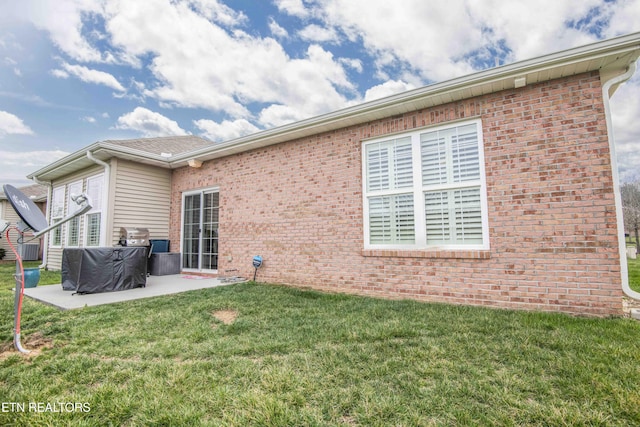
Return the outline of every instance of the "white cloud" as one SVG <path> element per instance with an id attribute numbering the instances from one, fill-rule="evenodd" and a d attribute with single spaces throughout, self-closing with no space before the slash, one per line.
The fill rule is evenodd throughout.
<path id="1" fill-rule="evenodd" d="M 279 39 L 284 39 L 288 37 L 289 35 L 287 30 L 281 26 L 271 17 L 269 20 L 269 27 L 271 34 L 275 37 Z"/>
<path id="2" fill-rule="evenodd" d="M 104 85 L 123 93 L 126 89 L 120 84 L 114 76 L 108 73 L 101 71 L 87 68 L 87 67 L 79 65 L 72 65 L 64 62 L 62 65 L 63 70 L 57 69 L 52 70 L 50 74 L 60 78 L 66 78 L 72 75 L 78 78 L 83 82 Z"/>
<path id="3" fill-rule="evenodd" d="M 52 69 L 51 71 L 50 69 L 50 74 L 54 76 L 54 77 L 61 78 L 65 79 L 69 77 L 69 73 L 66 72 L 66 71 L 59 69 Z"/>
<path id="4" fill-rule="evenodd" d="M 18 152 L 4 151 L 4 150 L 0 152 L 0 165 L 2 166 L 13 167 L 18 166 L 26 168 L 33 168 L 42 167 L 67 155 L 70 153 L 59 150 L 48 150 L 32 151 Z M 29 171 L 23 175 L 27 176 Z"/>
<path id="5" fill-rule="evenodd" d="M 304 40 L 314 42 L 331 42 L 338 43 L 338 35 L 334 29 L 330 28 L 322 27 L 318 25 L 314 24 L 310 24 L 298 32 L 298 35 Z"/>
<path id="6" fill-rule="evenodd" d="M 640 29 L 640 0 L 619 0 L 614 3 L 608 3 L 603 12 L 604 16 L 609 15 L 609 24 L 605 32 L 605 37 L 612 37 L 639 31 Z"/>
<path id="7" fill-rule="evenodd" d="M 274 2 L 280 11 L 288 14 L 294 16 L 301 18 L 305 18 L 309 16 L 309 11 L 304 5 L 302 0 L 275 0 Z"/>
<path id="8" fill-rule="evenodd" d="M 194 124 L 203 131 L 202 136 L 215 142 L 222 142 L 257 132 L 260 129 L 244 119 L 232 121 L 225 120 L 220 123 L 210 120 L 202 119 L 194 121 Z"/>
<path id="9" fill-rule="evenodd" d="M 420 71 L 424 79 L 435 80 L 442 80 L 473 71 L 466 58 L 465 54 L 482 46 L 484 40 L 480 25 L 474 23 L 465 4 L 459 1 L 439 2 L 425 2 L 421 0 L 406 0 L 400 8 L 392 2 L 382 0 L 319 0 L 314 14 L 322 17 L 325 23 L 339 29 L 352 41 L 361 42 L 375 61 L 378 68 L 403 66 Z"/>
<path id="10" fill-rule="evenodd" d="M 13 114 L 0 110 L 0 138 L 8 134 L 12 134 L 33 135 L 34 133 L 28 126 L 24 124 L 23 120 Z"/>
<path id="11" fill-rule="evenodd" d="M 18 63 L 13 59 L 9 57 L 5 57 L 4 59 L 4 63 L 12 68 L 13 72 L 17 77 L 21 77 L 22 76 L 22 72 L 20 68 L 16 66 Z"/>
<path id="12" fill-rule="evenodd" d="M 366 91 L 364 98 L 364 101 L 370 101 L 399 93 L 416 88 L 412 84 L 402 81 L 397 81 L 388 81 L 380 85 L 375 86 Z"/>
<path id="13" fill-rule="evenodd" d="M 129 2 L 113 0 L 107 7 L 109 15 L 107 26 L 112 42 L 129 55 L 143 57 L 149 55 L 154 56 L 150 68 L 157 80 L 146 84 L 143 95 L 157 99 L 161 104 L 193 108 L 204 108 L 225 113 L 232 119 L 250 119 L 254 116 L 247 106 L 251 103 L 285 105 L 297 111 L 299 117 L 308 117 L 342 107 L 348 102 L 341 91 L 356 90 L 348 79 L 341 63 L 317 45 L 309 47 L 306 57 L 291 59 L 275 39 L 255 37 L 239 30 L 230 33 L 198 15 L 183 3 L 157 2 L 153 4 L 146 2 Z"/>
<path id="14" fill-rule="evenodd" d="M 94 117 L 90 116 L 84 116 L 86 117 L 82 117 L 81 120 L 90 123 L 96 123 L 97 120 Z"/>
<path id="15" fill-rule="evenodd" d="M 133 130 L 139 132 L 145 137 L 153 137 L 179 135 L 187 135 L 188 133 L 181 128 L 178 123 L 158 113 L 154 112 L 142 107 L 137 107 L 131 112 L 121 116 L 117 119 L 117 123 L 114 129 L 129 130 Z"/>
<path id="16" fill-rule="evenodd" d="M 0 150 L 0 182 L 20 186 L 34 183 L 26 179 L 27 175 L 69 154 L 69 153 L 59 150 L 18 151 L 18 152 Z"/>
<path id="17" fill-rule="evenodd" d="M 226 5 L 214 0 L 189 0 L 189 3 L 207 18 L 223 25 L 232 27 L 245 24 L 247 21 L 247 17 L 241 12 L 237 12 Z"/>
<path id="18" fill-rule="evenodd" d="M 273 104 L 263 109 L 259 115 L 259 122 L 268 127 L 274 127 L 301 120 L 306 117 L 298 110 L 290 106 L 277 104 Z"/>
<path id="19" fill-rule="evenodd" d="M 598 39 L 587 30 L 583 31 L 566 25 L 572 21 L 578 22 L 593 12 L 594 8 L 602 4 L 602 0 L 539 0 L 533 8 L 529 3 L 512 1 L 508 2 L 497 0 L 482 0 L 469 4 L 469 12 L 474 18 L 475 25 L 487 28 L 489 31 L 485 32 L 485 42 L 490 46 L 495 47 L 502 41 L 512 52 L 511 60 L 521 60 L 594 42 Z"/>
<path id="20" fill-rule="evenodd" d="M 533 5 L 528 2 L 495 0 L 428 2 L 421 0 L 405 0 L 401 7 L 386 0 L 318 0 L 313 3 L 312 16 L 321 17 L 325 24 L 338 29 L 353 41 L 360 41 L 374 59 L 380 77 L 388 79 L 396 77 L 398 68 L 419 74 L 424 81 L 444 81 L 493 64 L 495 55 L 508 62 L 528 58 L 588 43 L 597 40 L 589 31 L 592 27 L 572 28 L 567 23 L 595 20 L 610 12 L 602 0 L 541 0 Z M 613 14 L 628 23 L 627 27 L 638 29 L 637 0 L 623 2 L 626 12 Z M 610 8 L 619 8 L 617 3 Z M 395 75 L 388 74 L 391 69 Z"/>
<path id="21" fill-rule="evenodd" d="M 362 62 L 360 59 L 350 58 L 339 58 L 339 62 L 343 64 L 347 67 L 352 69 L 360 73 L 364 72 L 363 71 L 363 67 Z"/>
<path id="22" fill-rule="evenodd" d="M 103 53 L 98 49 L 92 46 L 83 35 L 84 26 L 83 21 L 87 16 L 101 13 L 103 1 L 85 0 L 59 0 L 53 1 L 31 0 L 24 0 L 14 3 L 8 8 L 16 19 L 28 19 L 38 28 L 49 32 L 52 40 L 60 49 L 75 60 L 85 62 L 106 62 L 114 58 L 108 53 Z"/>

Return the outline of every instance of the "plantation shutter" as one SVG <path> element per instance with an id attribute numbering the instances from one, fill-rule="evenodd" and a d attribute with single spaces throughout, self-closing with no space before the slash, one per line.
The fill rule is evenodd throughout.
<path id="1" fill-rule="evenodd" d="M 52 200 L 51 217 L 55 219 L 58 218 L 62 218 L 64 215 L 64 205 L 65 187 L 58 187 L 53 189 L 52 196 Z"/>
<path id="2" fill-rule="evenodd" d="M 480 180 L 481 176 L 478 133 L 476 123 L 420 134 L 422 179 L 425 201 L 425 220 L 428 245 L 447 245 L 482 244 L 482 219 L 480 189 Z"/>
<path id="3" fill-rule="evenodd" d="M 415 234 L 413 194 L 404 194 L 400 195 L 373 197 L 369 198 L 369 218 L 370 244 L 411 244 L 415 242 Z"/>
<path id="4" fill-rule="evenodd" d="M 483 239 L 482 236 L 482 225 L 481 206 L 480 189 L 477 187 L 465 189 L 454 190 L 455 222 L 455 244 L 481 244 Z"/>
<path id="5" fill-rule="evenodd" d="M 449 196 L 448 192 L 444 191 L 440 192 L 431 192 L 425 193 L 425 209 L 426 223 L 427 243 L 435 245 L 449 243 L 451 239 L 450 221 Z"/>
<path id="6" fill-rule="evenodd" d="M 413 184 L 412 151 L 411 139 L 409 137 L 401 139 L 378 143 L 367 146 L 367 191 L 389 190 L 405 188 L 411 188 Z"/>
<path id="7" fill-rule="evenodd" d="M 367 188 L 368 192 L 382 191 L 386 192 L 405 189 L 413 189 L 413 177 L 412 144 L 410 136 L 368 145 L 366 149 L 367 171 Z M 369 231 L 371 244 L 396 244 L 415 243 L 415 238 L 413 193 L 398 193 L 400 194 L 372 196 L 369 197 Z"/>
<path id="8" fill-rule="evenodd" d="M 474 125 L 469 125 L 457 128 L 457 134 L 452 136 L 451 141 L 452 163 L 452 170 L 453 174 L 452 181 L 456 183 L 468 181 L 472 181 L 480 179 L 480 171 L 477 132 Z"/>
<path id="9" fill-rule="evenodd" d="M 92 208 L 89 212 L 101 211 L 102 197 L 102 191 L 103 179 L 102 175 L 97 177 L 87 179 L 87 187 L 86 192 L 89 197 L 91 202 Z"/>
<path id="10" fill-rule="evenodd" d="M 102 205 L 103 183 L 103 175 L 92 177 L 87 179 L 86 192 L 90 199 L 92 204 L 92 208 L 86 215 L 86 246 L 99 246 L 100 243 L 102 215 L 101 211 Z"/>
<path id="11" fill-rule="evenodd" d="M 482 151 L 481 120 L 475 120 L 426 130 L 416 130 L 392 139 L 370 141 L 363 144 L 363 164 L 366 226 L 365 233 L 365 246 L 384 248 L 393 245 L 403 245 L 405 249 L 438 247 L 456 249 L 461 246 L 484 248 L 488 247 L 486 223 L 486 194 L 484 188 L 484 169 Z"/>
<path id="12" fill-rule="evenodd" d="M 425 212 L 427 239 L 427 243 L 435 245 L 452 244 L 482 244 L 482 224 L 480 194 L 480 188 L 473 188 L 425 193 Z"/>
<path id="13" fill-rule="evenodd" d="M 80 231 L 79 229 L 80 225 L 80 217 L 76 217 L 69 221 L 67 225 L 67 246 L 74 247 L 79 245 Z M 67 214 L 75 213 L 80 207 L 71 198 L 81 194 L 83 184 L 81 180 L 68 185 L 67 204 Z"/>
<path id="14" fill-rule="evenodd" d="M 443 184 L 447 182 L 447 166 L 446 143 L 444 138 L 437 132 L 432 132 L 422 135 L 422 157 L 423 185 L 432 185 Z"/>

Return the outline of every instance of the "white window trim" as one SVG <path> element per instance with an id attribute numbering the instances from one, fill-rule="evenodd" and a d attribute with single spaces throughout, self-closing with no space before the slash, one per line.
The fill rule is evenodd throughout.
<path id="1" fill-rule="evenodd" d="M 60 220 L 64 218 L 64 214 L 66 199 L 66 185 L 62 185 L 56 187 L 52 189 L 51 200 L 50 215 L 51 213 L 51 224 L 55 224 L 57 221 L 55 220 Z M 65 235 L 64 231 L 62 227 L 55 228 L 57 229 L 52 230 L 52 234 L 50 240 L 50 248 L 63 248 L 65 243 Z M 54 200 L 56 191 L 62 191 L 62 214 L 54 216 L 54 211 L 55 205 Z M 59 233 L 60 239 L 60 243 L 56 244 L 54 239 L 55 233 Z"/>
<path id="2" fill-rule="evenodd" d="M 378 138 L 362 141 L 362 178 L 363 200 L 363 224 L 364 250 L 419 250 L 429 251 L 490 250 L 488 215 L 487 191 L 484 152 L 484 139 L 481 119 L 470 120 L 451 122 L 436 126 L 417 129 L 409 132 L 390 135 Z M 422 172 L 420 135 L 426 132 L 430 132 L 468 125 L 476 124 L 478 139 L 478 150 L 480 173 L 480 180 L 451 184 L 440 185 L 437 190 L 431 186 L 430 191 L 462 188 L 467 187 L 480 187 L 480 195 L 482 234 L 483 244 L 455 245 L 427 245 L 425 214 L 424 188 L 422 184 Z M 367 191 L 367 166 L 366 149 L 367 145 L 383 142 L 408 136 L 412 139 L 412 150 L 413 188 L 406 188 L 376 191 Z M 415 244 L 370 244 L 370 237 L 369 198 L 371 197 L 413 193 L 414 211 Z"/>
<path id="3" fill-rule="evenodd" d="M 216 186 L 214 187 L 209 187 L 205 188 L 186 191 L 182 192 L 181 203 L 180 242 L 180 253 L 181 257 L 180 262 L 181 270 L 187 272 L 193 272 L 216 273 L 219 271 L 216 269 L 212 270 L 206 269 L 183 268 L 183 259 L 182 259 L 184 252 L 183 248 L 184 238 L 184 219 L 185 211 L 184 213 L 185 200 L 187 196 L 191 196 L 193 195 L 214 192 L 220 193 L 220 188 Z M 200 234 L 200 245 L 202 245 L 202 234 Z M 220 254 L 218 263 L 221 257 L 220 258 Z"/>
<path id="4" fill-rule="evenodd" d="M 69 242 L 71 226 L 73 220 L 69 221 L 64 225 L 65 233 L 63 233 L 65 247 L 79 247 L 82 240 L 81 238 L 82 222 L 80 217 L 75 217 L 79 220 L 78 227 L 78 241 L 76 245 L 71 245 Z M 83 192 L 83 179 L 67 184 L 66 188 L 67 192 L 66 197 L 66 213 L 68 216 L 71 212 L 72 202 L 70 198 L 72 193 L 70 189 L 74 186 L 79 186 L 79 192 L 78 194 Z"/>
<path id="5" fill-rule="evenodd" d="M 102 179 L 102 184 L 100 198 L 100 209 L 95 209 L 93 208 L 83 215 L 83 235 L 81 240 L 83 247 L 99 247 L 104 246 L 106 231 L 106 219 L 104 203 L 105 198 L 104 194 L 106 190 L 106 184 L 104 179 L 105 175 L 103 173 L 91 176 L 84 179 L 85 183 L 85 191 L 88 195 L 89 187 L 89 180 L 95 180 Z M 88 245 L 89 232 L 88 228 L 89 226 L 88 216 L 99 213 L 100 215 L 100 233 L 98 237 L 98 246 Z M 93 205 L 95 206 L 96 202 L 92 200 Z"/>

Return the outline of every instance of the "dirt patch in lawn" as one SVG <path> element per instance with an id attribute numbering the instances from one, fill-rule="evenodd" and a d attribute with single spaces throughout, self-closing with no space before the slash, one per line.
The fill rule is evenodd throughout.
<path id="1" fill-rule="evenodd" d="M 49 338 L 44 337 L 41 333 L 37 332 L 36 333 L 21 337 L 21 343 L 23 348 L 30 351 L 29 353 L 21 353 L 15 349 L 13 342 L 5 343 L 0 344 L 0 360 L 3 360 L 15 354 L 30 358 L 37 357 L 45 349 L 49 349 L 53 348 L 53 341 Z"/>
<path id="2" fill-rule="evenodd" d="M 236 319 L 238 315 L 238 312 L 234 310 L 219 310 L 212 313 L 213 317 L 219 321 L 226 325 L 232 324 Z"/>

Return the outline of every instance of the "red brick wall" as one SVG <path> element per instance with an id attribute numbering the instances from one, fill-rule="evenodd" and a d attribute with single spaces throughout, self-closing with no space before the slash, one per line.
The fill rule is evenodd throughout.
<path id="1" fill-rule="evenodd" d="M 172 203 L 172 241 L 180 241 L 181 192 L 211 186 L 220 187 L 220 274 L 239 274 L 252 277 L 251 257 L 262 254 L 265 263 L 258 273 L 259 280 L 332 291 L 441 302 L 598 315 L 622 314 L 621 289 L 612 177 L 600 81 L 597 72 L 492 94 L 428 109 L 206 162 L 200 169 L 182 168 L 174 171 Z M 472 117 L 481 117 L 483 125 L 491 251 L 487 252 L 396 253 L 388 251 L 363 251 L 361 151 L 362 139 Z"/>

